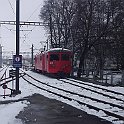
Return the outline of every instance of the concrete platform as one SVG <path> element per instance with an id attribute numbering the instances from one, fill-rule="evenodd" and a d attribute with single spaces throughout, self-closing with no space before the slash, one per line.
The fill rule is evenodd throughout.
<path id="1" fill-rule="evenodd" d="M 17 117 L 17 118 L 21 119 L 24 124 L 111 124 L 111 123 L 101 119 L 95 116 L 89 115 L 87 113 L 77 109 L 71 106 L 61 102 L 57 101 L 58 100 L 49 99 L 43 96 L 38 94 L 34 94 L 33 96 L 29 97 L 28 98 L 29 103 L 30 101 L 30 105 L 23 110 L 25 111 L 21 111 Z"/>

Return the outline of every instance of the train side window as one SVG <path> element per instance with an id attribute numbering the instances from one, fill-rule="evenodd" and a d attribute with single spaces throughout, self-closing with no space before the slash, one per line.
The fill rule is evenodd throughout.
<path id="1" fill-rule="evenodd" d="M 55 61 L 59 61 L 59 54 L 51 54 L 50 57 L 50 61 L 57 60 Z"/>
<path id="2" fill-rule="evenodd" d="M 62 60 L 68 61 L 70 58 L 69 54 L 62 54 L 61 57 Z"/>

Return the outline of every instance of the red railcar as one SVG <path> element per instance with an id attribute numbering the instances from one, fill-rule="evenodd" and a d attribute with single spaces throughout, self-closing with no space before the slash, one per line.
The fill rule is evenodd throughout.
<path id="1" fill-rule="evenodd" d="M 34 67 L 36 71 L 42 71 L 40 72 L 45 73 L 57 75 L 63 76 L 61 75 L 70 76 L 70 74 L 72 70 L 72 52 L 70 50 L 61 48 L 53 48 L 55 49 L 51 49 L 47 51 L 45 51 L 41 53 L 36 55 L 35 58 L 35 63 L 34 61 L 35 66 L 36 67 Z"/>

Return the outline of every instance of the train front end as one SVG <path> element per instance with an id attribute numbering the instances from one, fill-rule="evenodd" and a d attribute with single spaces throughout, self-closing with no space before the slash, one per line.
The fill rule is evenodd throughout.
<path id="1" fill-rule="evenodd" d="M 56 75 L 60 77 L 65 77 L 66 75 L 66 77 L 70 76 L 70 74 L 72 70 L 72 52 L 69 50 L 68 49 L 56 48 L 57 49 L 50 50 L 48 53 L 48 59 L 49 57 L 48 64 L 48 73 Z"/>

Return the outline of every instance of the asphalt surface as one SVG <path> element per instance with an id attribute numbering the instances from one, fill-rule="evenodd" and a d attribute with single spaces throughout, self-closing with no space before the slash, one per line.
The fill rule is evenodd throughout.
<path id="1" fill-rule="evenodd" d="M 31 95 L 33 96 L 28 97 L 28 101 L 31 103 L 27 106 L 29 107 L 24 108 L 24 111 L 21 111 L 16 118 L 21 119 L 23 123 L 24 124 L 111 124 L 111 123 L 105 120 L 103 120 L 95 116 L 87 114 L 87 113 L 77 109 L 71 106 L 53 99 L 50 99 L 38 94 Z"/>

